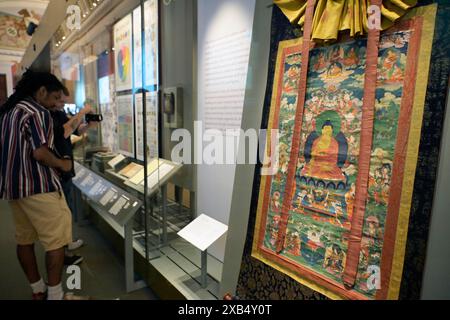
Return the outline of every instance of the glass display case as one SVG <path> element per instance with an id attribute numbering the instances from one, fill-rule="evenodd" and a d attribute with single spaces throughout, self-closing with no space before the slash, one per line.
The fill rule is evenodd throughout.
<path id="1" fill-rule="evenodd" d="M 133 213 L 132 224 L 132 247 L 148 261 L 161 257 L 172 240 L 177 239 L 176 233 L 192 220 L 192 210 L 180 194 L 180 190 L 170 182 L 179 173 L 183 166 L 162 157 L 160 133 L 163 119 L 161 111 L 160 58 L 159 2 L 155 0 L 135 1 L 137 6 L 126 8 L 127 4 L 116 4 L 109 2 L 80 0 L 77 4 L 81 9 L 81 28 L 70 30 L 64 23 L 52 39 L 52 72 L 62 79 L 70 94 L 66 99 L 65 111 L 71 116 L 88 111 L 79 127 L 72 136 L 77 175 L 75 181 L 77 202 L 82 209 L 78 212 L 85 218 L 86 213 L 99 215 L 119 233 L 126 238 L 130 207 L 139 206 Z M 125 12 L 119 18 L 96 24 L 94 17 L 101 12 L 115 11 Z M 123 211 L 126 218 L 120 219 Z"/>

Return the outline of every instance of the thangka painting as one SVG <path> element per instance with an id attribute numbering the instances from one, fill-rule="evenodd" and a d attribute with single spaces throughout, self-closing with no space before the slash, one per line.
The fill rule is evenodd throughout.
<path id="1" fill-rule="evenodd" d="M 380 35 L 376 89 L 371 150 L 364 150 L 360 143 L 364 128 L 362 116 L 365 76 L 367 39 L 361 38 L 313 48 L 310 53 L 306 84 L 306 98 L 303 106 L 297 105 L 301 63 L 302 39 L 283 41 L 279 45 L 268 129 L 279 129 L 277 170 L 275 174 L 261 177 L 257 218 L 252 255 L 315 290 L 335 299 L 397 299 L 400 286 L 411 198 L 420 136 L 433 30 L 434 8 L 419 8 L 397 25 Z M 367 152 L 371 154 L 362 236 L 358 241 L 359 252 L 349 252 L 348 246 L 355 208 L 355 195 L 362 189 L 358 177 L 360 152 Z M 357 270 L 353 287 L 346 286 L 342 280 L 350 253 L 357 262 Z M 301 121 L 298 163 L 289 163 L 295 121 Z M 280 233 L 281 214 L 285 192 L 293 193 L 293 199 L 289 206 L 286 230 Z M 287 190 L 287 173 L 290 166 L 296 166 L 294 190 Z M 296 118 L 296 114 L 302 114 L 301 120 Z"/>

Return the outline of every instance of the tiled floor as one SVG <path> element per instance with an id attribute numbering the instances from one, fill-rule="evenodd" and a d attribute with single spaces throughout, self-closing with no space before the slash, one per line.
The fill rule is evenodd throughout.
<path id="1" fill-rule="evenodd" d="M 111 246 L 94 227 L 90 225 L 79 227 L 74 224 L 74 234 L 85 241 L 86 245 L 77 251 L 84 257 L 84 261 L 81 265 L 81 290 L 71 290 L 76 294 L 87 295 L 99 300 L 109 299 L 134 300 L 151 300 L 158 299 L 150 289 L 146 288 L 127 294 L 125 289 L 124 270 L 123 260 L 117 255 Z M 15 299 L 26 300 L 31 298 L 31 290 L 19 264 L 15 254 L 14 226 L 11 212 L 6 202 L 0 201 L 0 299 Z M 45 275 L 45 271 L 44 252 L 40 244 L 36 244 L 36 252 L 39 266 L 41 273 Z"/>

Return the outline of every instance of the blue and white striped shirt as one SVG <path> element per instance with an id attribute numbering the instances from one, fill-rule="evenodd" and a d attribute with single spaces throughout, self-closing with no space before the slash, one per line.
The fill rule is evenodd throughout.
<path id="1" fill-rule="evenodd" d="M 61 190 L 58 173 L 55 169 L 42 165 L 35 160 L 33 156 L 33 151 L 43 146 L 47 146 L 52 151 L 54 142 L 53 123 L 50 112 L 32 99 L 26 99 L 19 102 L 16 106 L 1 117 L 0 122 L 0 198 L 6 200 L 14 200 L 27 197 L 38 194 L 54 192 Z"/>

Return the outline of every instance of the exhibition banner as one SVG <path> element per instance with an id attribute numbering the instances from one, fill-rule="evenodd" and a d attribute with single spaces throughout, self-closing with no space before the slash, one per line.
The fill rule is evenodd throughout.
<path id="1" fill-rule="evenodd" d="M 118 146 L 118 151 L 124 155 L 131 157 L 135 157 L 134 150 L 134 131 L 133 108 L 133 95 L 124 95 L 116 97 L 117 113 L 117 117 L 118 121 L 117 124 Z"/>
<path id="2" fill-rule="evenodd" d="M 141 8 L 140 6 L 133 11 L 133 55 L 134 85 L 134 89 L 137 90 L 142 88 L 142 81 L 143 77 L 142 70 L 142 38 L 141 25 L 142 27 L 141 18 Z"/>
<path id="3" fill-rule="evenodd" d="M 153 86 L 157 86 L 159 82 L 158 72 L 159 68 L 159 61 L 158 57 L 159 51 L 159 39 L 158 16 L 158 0 L 149 0 L 144 3 L 145 34 L 145 86 L 148 87 Z"/>
<path id="4" fill-rule="evenodd" d="M 140 93 L 135 95 L 135 107 L 136 129 L 136 137 L 137 159 L 143 162 L 144 158 L 144 153 L 146 150 L 148 158 L 158 158 L 158 92 L 146 92 L 146 124 L 147 146 L 148 147 L 144 148 L 144 132 L 143 123 L 144 119 L 143 114 L 143 95 Z"/>
<path id="5" fill-rule="evenodd" d="M 118 142 L 117 126 L 118 120 L 117 106 L 114 100 L 114 77 L 115 76 L 111 75 L 100 78 L 98 86 L 99 90 L 99 95 L 100 111 L 103 117 L 103 120 L 101 128 L 102 141 L 102 145 L 110 148 L 112 152 L 118 152 Z"/>
<path id="6" fill-rule="evenodd" d="M 130 13 L 114 25 L 114 47 L 115 61 L 116 91 L 124 91 L 132 89 L 132 27 L 133 29 L 132 20 L 132 16 Z"/>

